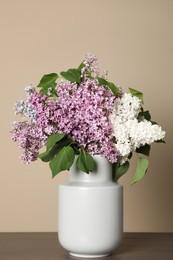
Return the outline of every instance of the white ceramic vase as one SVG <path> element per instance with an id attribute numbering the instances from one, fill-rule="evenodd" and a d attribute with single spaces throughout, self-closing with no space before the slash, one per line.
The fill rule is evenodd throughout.
<path id="1" fill-rule="evenodd" d="M 111 254 L 112 251 L 118 246 L 122 239 L 123 233 L 123 190 L 122 186 L 112 181 L 112 168 L 108 160 L 98 155 L 93 157 L 96 163 L 96 170 L 93 172 L 88 174 L 81 172 L 76 168 L 76 164 L 74 164 L 70 170 L 70 181 L 65 184 L 59 185 L 58 210 L 58 235 L 60 244 L 73 256 L 91 258 L 103 257 Z"/>

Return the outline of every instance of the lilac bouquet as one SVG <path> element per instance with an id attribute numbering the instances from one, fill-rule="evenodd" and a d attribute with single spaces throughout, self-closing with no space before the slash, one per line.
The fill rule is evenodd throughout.
<path id="1" fill-rule="evenodd" d="M 69 170 L 73 163 L 76 155 L 75 163 L 80 170 L 87 173 L 92 172 L 95 166 L 93 155 L 98 154 L 106 158 L 112 163 L 113 175 L 113 180 L 116 181 L 129 169 L 129 161 L 135 151 L 138 156 L 138 165 L 132 183 L 136 182 L 144 176 L 148 168 L 148 158 L 150 151 L 150 145 L 154 142 L 164 142 L 165 133 L 158 124 L 152 121 L 149 111 L 145 111 L 143 107 L 143 94 L 135 89 L 129 88 L 129 93 L 124 93 L 121 88 L 111 82 L 107 81 L 107 72 L 101 74 L 98 67 L 98 60 L 93 54 L 87 54 L 78 68 L 73 68 L 59 74 L 53 73 L 44 75 L 36 89 L 30 85 L 25 88 L 27 96 L 26 100 L 20 100 L 16 102 L 14 107 L 15 113 L 23 116 L 24 120 L 13 123 L 12 135 L 12 139 L 23 151 L 20 159 L 27 164 L 40 158 L 43 162 L 49 162 L 53 177 L 62 171 Z M 46 147 L 46 151 L 41 153 L 40 152 L 41 147 Z"/>

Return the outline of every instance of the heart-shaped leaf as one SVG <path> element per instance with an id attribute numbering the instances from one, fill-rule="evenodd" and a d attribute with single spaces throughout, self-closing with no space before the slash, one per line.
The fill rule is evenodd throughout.
<path id="1" fill-rule="evenodd" d="M 69 170 L 74 161 L 75 155 L 73 148 L 70 146 L 66 146 L 62 148 L 54 158 L 53 158 L 49 164 L 50 167 L 52 172 L 52 177 L 54 177 L 60 172 L 65 170 Z"/>
<path id="2" fill-rule="evenodd" d="M 118 167 L 116 167 L 116 164 L 114 168 L 113 166 L 113 181 L 117 182 L 119 178 L 125 174 L 128 170 L 130 165 L 129 162 L 130 161 L 127 161 L 123 164 L 118 166 L 117 164 Z"/>
<path id="3" fill-rule="evenodd" d="M 144 102 L 143 97 L 143 93 L 139 91 L 132 88 L 129 88 L 129 93 L 130 93 L 134 96 L 138 97 L 142 102 L 143 103 Z"/>
<path id="4" fill-rule="evenodd" d="M 71 82 L 75 82 L 79 84 L 81 81 L 81 77 L 80 70 L 76 69 L 69 69 L 69 70 L 65 72 L 61 72 L 60 75 L 67 80 Z"/>
<path id="5" fill-rule="evenodd" d="M 117 93 L 118 95 L 118 88 L 113 84 L 115 83 L 109 82 L 106 80 L 102 78 L 98 77 L 97 80 L 98 78 L 99 85 L 108 86 L 116 97 Z"/>
<path id="6" fill-rule="evenodd" d="M 49 150 L 51 148 L 59 141 L 63 138 L 64 138 L 65 134 L 63 133 L 61 134 L 53 134 L 48 137 L 46 144 L 47 150 Z"/>
<path id="7" fill-rule="evenodd" d="M 54 157 L 59 151 L 62 147 L 60 147 L 57 145 L 56 145 L 49 150 L 45 152 L 38 155 L 38 156 L 43 162 L 47 162 L 51 161 Z"/>
<path id="8" fill-rule="evenodd" d="M 58 76 L 58 74 L 54 73 L 50 73 L 52 74 L 47 74 L 42 77 L 39 84 L 38 83 L 38 87 L 42 88 L 49 87 L 47 88 L 51 87 L 50 88 L 55 86 L 56 85 L 55 81 L 57 80 Z"/>
<path id="9" fill-rule="evenodd" d="M 136 152 L 144 155 L 149 156 L 151 147 L 151 146 L 147 144 L 145 145 L 140 147 L 136 149 Z"/>
<path id="10" fill-rule="evenodd" d="M 87 152 L 84 150 L 82 150 L 79 155 L 77 161 L 77 165 L 78 169 L 84 172 L 88 173 L 93 171 L 94 169 L 94 160 L 92 156 Z"/>
<path id="11" fill-rule="evenodd" d="M 133 184 L 137 182 L 143 178 L 147 171 L 149 163 L 147 158 L 141 157 L 138 158 L 138 163 L 136 171 L 132 181 L 131 184 Z"/>

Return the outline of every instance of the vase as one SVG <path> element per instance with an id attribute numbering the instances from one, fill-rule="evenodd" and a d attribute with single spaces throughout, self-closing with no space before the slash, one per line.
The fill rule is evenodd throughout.
<path id="1" fill-rule="evenodd" d="M 79 171 L 74 163 L 70 170 L 69 182 L 59 185 L 58 202 L 58 235 L 59 241 L 63 248 L 67 250 L 71 255 L 77 257 L 96 258 L 108 256 L 115 250 L 121 241 L 123 236 L 123 189 L 121 185 L 112 181 L 112 167 L 108 160 L 98 155 L 94 155 L 95 165 L 95 171 L 89 174 Z"/>

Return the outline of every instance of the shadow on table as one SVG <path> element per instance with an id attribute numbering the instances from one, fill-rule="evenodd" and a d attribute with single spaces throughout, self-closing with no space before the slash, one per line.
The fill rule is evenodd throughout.
<path id="1" fill-rule="evenodd" d="M 130 233 L 125 235 L 121 243 L 117 249 L 113 252 L 113 255 L 119 256 L 126 255 L 133 255 L 135 252 L 146 251 L 150 250 L 151 246 L 151 241 L 150 237 L 148 237 L 144 234 L 139 236 L 138 233 Z"/>

